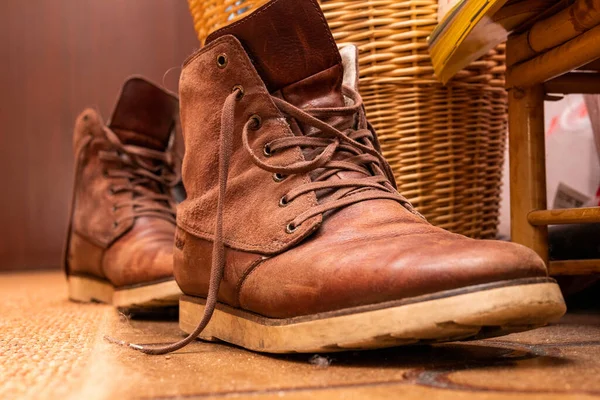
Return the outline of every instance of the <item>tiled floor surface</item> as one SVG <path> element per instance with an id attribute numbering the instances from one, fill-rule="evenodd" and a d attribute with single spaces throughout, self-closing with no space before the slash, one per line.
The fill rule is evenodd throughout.
<path id="1" fill-rule="evenodd" d="M 107 335 L 142 343 L 166 343 L 181 338 L 176 321 L 165 316 L 160 320 L 129 319 L 107 306 L 95 304 L 75 304 L 66 300 L 66 289 L 62 275 L 57 272 L 0 275 L 0 398 L 63 398 L 92 399 L 123 398 L 206 399 L 210 398 L 293 399 L 311 398 L 320 399 L 575 399 L 600 398 L 600 314 L 570 314 L 556 325 L 529 332 L 482 341 L 372 351 L 329 354 L 326 358 L 310 355 L 273 356 L 254 353 L 226 345 L 197 342 L 176 353 L 165 356 L 147 356 L 109 344 L 102 338 Z"/>

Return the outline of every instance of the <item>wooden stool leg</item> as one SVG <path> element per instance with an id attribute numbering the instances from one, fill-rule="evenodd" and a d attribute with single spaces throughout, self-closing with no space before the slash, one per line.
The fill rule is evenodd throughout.
<path id="1" fill-rule="evenodd" d="M 544 93 L 543 85 L 539 84 L 527 89 L 512 88 L 509 93 L 509 142 L 511 205 L 511 231 L 512 241 L 526 246 L 537 252 L 547 264 L 548 258 L 548 241 L 547 226 L 532 226 L 527 219 L 527 214 L 533 210 L 543 210 L 547 208 L 546 195 L 544 104 Z"/>

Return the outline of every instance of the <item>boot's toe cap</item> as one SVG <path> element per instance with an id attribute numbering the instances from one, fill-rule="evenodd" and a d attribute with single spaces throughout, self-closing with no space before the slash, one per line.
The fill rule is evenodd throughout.
<path id="1" fill-rule="evenodd" d="M 242 307 L 270 317 L 286 318 L 426 295 L 470 286 L 518 279 L 543 277 L 547 276 L 545 265 L 535 252 L 521 245 L 506 242 L 473 240 L 461 236 L 445 233 L 441 235 L 415 235 L 408 238 L 384 239 L 359 243 L 340 241 L 319 249 L 308 248 L 295 254 L 285 254 L 267 260 L 247 277 L 239 294 Z"/>
<path id="2" fill-rule="evenodd" d="M 478 241 L 466 238 L 458 241 L 449 240 L 438 243 L 432 243 L 422 252 L 414 252 L 408 251 L 399 254 L 389 268 L 391 278 L 400 286 L 396 289 L 402 289 L 402 297 L 410 297 L 469 286 L 517 279 L 528 278 L 547 277 L 546 265 L 537 254 L 528 248 L 514 243 L 495 241 Z"/>

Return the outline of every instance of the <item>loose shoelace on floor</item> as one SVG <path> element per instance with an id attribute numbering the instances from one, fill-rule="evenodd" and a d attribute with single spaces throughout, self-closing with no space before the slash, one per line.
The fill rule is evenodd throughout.
<path id="1" fill-rule="evenodd" d="M 296 217 L 285 229 L 290 234 L 305 221 L 317 215 L 363 201 L 375 199 L 389 199 L 397 201 L 414 212 L 408 201 L 395 190 L 390 167 L 383 157 L 371 144 L 375 141 L 375 137 L 362 112 L 362 102 L 359 94 L 348 87 L 344 87 L 344 94 L 355 103 L 349 107 L 301 109 L 277 97 L 271 97 L 275 104 L 283 114 L 314 128 L 315 132 L 300 136 L 287 137 L 274 140 L 262 149 L 266 158 L 275 152 L 298 146 L 309 153 L 307 160 L 284 166 L 268 164 L 259 158 L 249 144 L 250 132 L 257 133 L 261 124 L 260 117 L 254 116 L 247 121 L 242 132 L 243 145 L 254 163 L 261 168 L 277 175 L 282 179 L 291 174 L 317 173 L 310 183 L 304 184 L 290 191 L 281 201 L 290 202 L 305 193 L 331 189 L 336 191 L 324 201 Z M 181 341 L 165 346 L 133 344 L 107 337 L 106 339 L 117 344 L 130 347 L 146 354 L 156 355 L 165 354 L 182 348 L 198 337 L 210 321 L 217 304 L 217 297 L 225 266 L 225 248 L 223 240 L 223 212 L 230 159 L 232 151 L 235 105 L 243 96 L 243 91 L 239 86 L 226 99 L 222 110 L 219 146 L 219 188 L 209 287 L 204 314 L 194 331 Z M 359 115 L 356 129 L 347 129 L 343 131 L 317 118 Z M 353 171 L 366 175 L 360 178 L 326 180 L 333 175 L 345 171 Z M 349 153 L 338 160 L 333 157 L 340 152 Z"/>
<path id="2" fill-rule="evenodd" d="M 123 144 L 115 133 L 109 127 L 103 127 L 107 141 L 110 145 L 110 150 L 103 150 L 99 152 L 99 159 L 108 166 L 103 171 L 105 178 L 126 179 L 126 184 L 110 186 L 111 193 L 115 194 L 129 192 L 133 195 L 131 200 L 118 202 L 113 205 L 113 210 L 116 211 L 122 208 L 131 209 L 132 213 L 127 213 L 115 221 L 115 226 L 126 220 L 144 216 L 159 218 L 175 223 L 176 217 L 175 209 L 172 197 L 168 194 L 162 193 L 173 187 L 179 181 L 179 176 L 174 172 L 173 161 L 170 153 L 132 145 Z M 111 168 L 107 165 L 117 166 Z"/>

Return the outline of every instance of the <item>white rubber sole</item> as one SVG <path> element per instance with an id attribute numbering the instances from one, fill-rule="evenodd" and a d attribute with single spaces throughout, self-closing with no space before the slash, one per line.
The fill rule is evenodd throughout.
<path id="1" fill-rule="evenodd" d="M 182 293 L 174 279 L 166 281 L 125 288 L 116 288 L 108 282 L 86 277 L 70 275 L 67 280 L 68 286 L 69 298 L 74 301 L 83 302 L 98 302 L 111 304 L 119 308 L 156 308 L 172 306 L 176 306 Z"/>
<path id="2" fill-rule="evenodd" d="M 559 286 L 550 278 L 535 278 L 504 282 L 505 286 L 480 285 L 411 299 L 288 319 L 267 318 L 221 304 L 218 305 L 210 322 L 200 336 L 201 339 L 225 341 L 255 351 L 274 353 L 307 352 L 330 352 L 354 349 L 372 349 L 427 342 L 452 341 L 497 336 L 532 329 L 558 319 L 567 311 Z M 187 333 L 193 332 L 203 314 L 205 299 L 183 295 L 180 300 L 180 328 Z"/>

